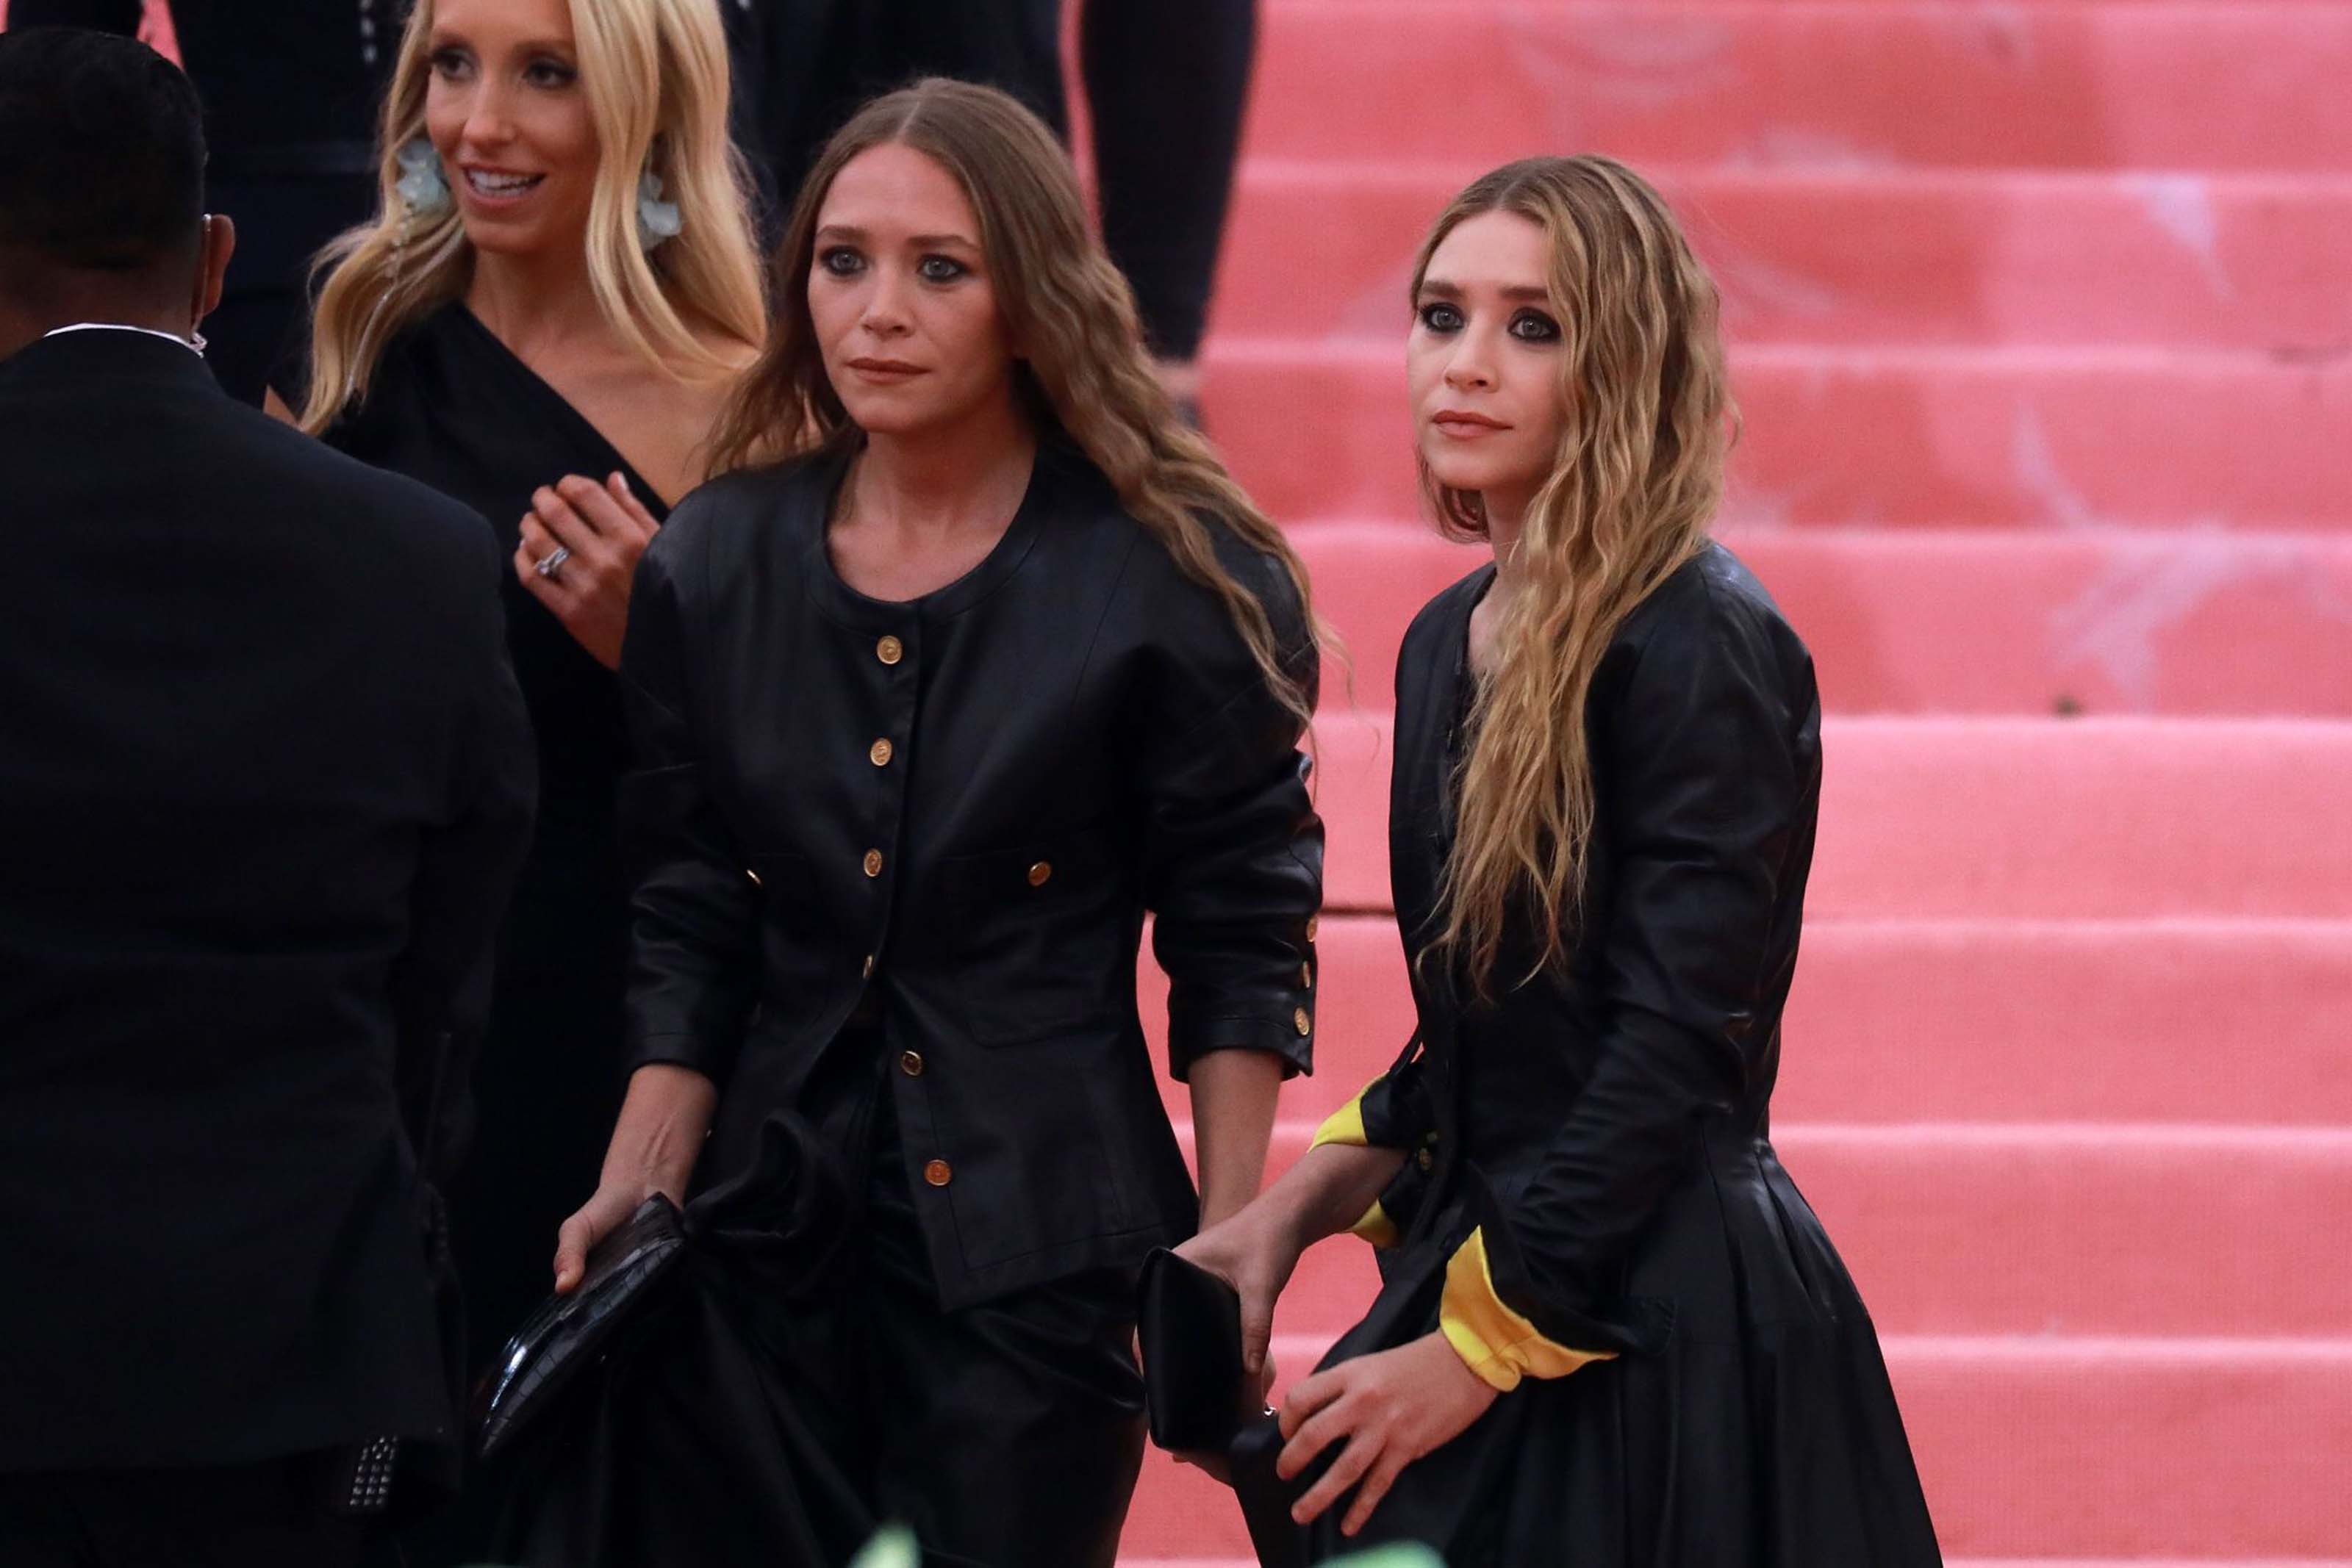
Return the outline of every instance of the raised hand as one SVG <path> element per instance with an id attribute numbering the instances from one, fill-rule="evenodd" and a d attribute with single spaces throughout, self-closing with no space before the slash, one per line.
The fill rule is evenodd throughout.
<path id="1" fill-rule="evenodd" d="M 568 476 L 534 492 L 532 511 L 521 520 L 520 544 L 512 563 L 521 584 L 558 616 L 573 639 L 608 668 L 618 668 L 626 622 L 630 588 L 638 557 L 660 528 L 616 470 L 602 485 L 580 476 Z"/>

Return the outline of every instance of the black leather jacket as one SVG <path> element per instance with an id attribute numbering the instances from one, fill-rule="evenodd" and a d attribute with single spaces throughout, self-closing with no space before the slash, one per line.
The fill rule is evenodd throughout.
<path id="1" fill-rule="evenodd" d="M 855 1167 L 876 1083 L 887 1082 L 943 1305 L 956 1306 L 1092 1267 L 1130 1263 L 1196 1225 L 1196 1198 L 1160 1100 L 1137 1009 L 1134 971 L 1145 911 L 1154 912 L 1155 954 L 1171 977 L 1171 1071 L 1222 1048 L 1269 1051 L 1300 1071 L 1311 1062 L 1310 919 L 1319 904 L 1322 831 L 1307 792 L 1299 726 L 1275 700 L 1222 601 L 1188 579 L 1077 453 L 1048 444 L 1013 523 L 986 560 L 957 582 L 906 604 L 870 601 L 838 579 L 824 547 L 825 518 L 844 465 L 837 456 L 719 479 L 683 502 L 640 563 L 621 674 L 644 768 L 624 783 L 625 840 L 637 868 L 630 1009 L 632 1063 L 682 1062 L 711 1075 L 723 1092 L 705 1180 L 729 1174 L 772 1109 L 814 1119 Z M 1313 680 L 1315 653 L 1284 573 L 1221 533 L 1227 567 L 1262 597 L 1295 669 Z M 887 1052 L 843 1025 L 861 1005 L 877 1014 Z"/>
<path id="2" fill-rule="evenodd" d="M 1767 1142 L 1783 1009 L 1796 961 L 1821 784 L 1820 703 L 1810 654 L 1758 581 L 1729 551 L 1712 544 L 1673 574 L 1620 627 L 1596 673 L 1586 712 L 1598 799 L 1582 922 L 1565 970 L 1517 984 L 1533 960 L 1531 923 L 1508 929 L 1494 1000 L 1470 1001 L 1443 965 L 1413 965 L 1420 1031 L 1395 1068 L 1359 1097 L 1366 1143 L 1416 1150 L 1381 1202 L 1390 1223 L 1411 1233 L 1390 1274 L 1437 1273 L 1473 1227 L 1483 1230 L 1486 1270 L 1501 1300 L 1553 1342 L 1584 1351 L 1654 1351 L 1670 1322 L 1722 1342 L 1744 1308 L 1814 1313 L 1810 1291 L 1843 1270 Z M 1452 834 L 1449 779 L 1465 735 L 1466 623 L 1494 575 L 1486 567 L 1438 596 L 1415 619 L 1400 654 L 1391 840 L 1394 900 L 1409 953 L 1417 957 L 1439 926 L 1440 881 Z M 1804 1272 L 1790 1254 L 1832 1260 Z"/>

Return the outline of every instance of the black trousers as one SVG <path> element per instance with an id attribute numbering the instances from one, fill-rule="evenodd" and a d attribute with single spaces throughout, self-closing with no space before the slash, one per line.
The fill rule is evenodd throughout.
<path id="1" fill-rule="evenodd" d="M 1098 1270 L 952 1312 L 940 1308 L 887 1089 L 885 1037 L 855 1020 L 830 1050 L 841 1119 L 824 1118 L 869 1155 L 866 1171 L 850 1173 L 865 1197 L 840 1263 L 839 1288 L 803 1292 L 761 1322 L 759 1337 L 817 1440 L 879 1521 L 910 1526 L 924 1549 L 926 1568 L 1112 1568 L 1147 1437 L 1142 1380 L 1134 1357 L 1134 1283 L 1128 1270 Z"/>
<path id="2" fill-rule="evenodd" d="M 1088 106 L 1106 246 L 1133 285 L 1147 334 L 1156 352 L 1181 361 L 1197 355 L 1204 331 L 1255 53 L 1257 0 L 1089 0 L 1080 15 L 1080 72 Z M 996 85 L 1024 101 L 1066 140 L 1069 119 L 1059 47 L 1061 0 L 774 0 L 734 20 L 739 91 L 751 100 L 740 120 L 768 188 L 786 205 L 829 137 L 868 99 L 929 74 Z"/>
<path id="3" fill-rule="evenodd" d="M 400 1560 L 374 1526 L 325 1513 L 317 1460 L 291 1458 L 228 1466 L 0 1475 L 0 1563 L 10 1568 L 382 1568 Z"/>

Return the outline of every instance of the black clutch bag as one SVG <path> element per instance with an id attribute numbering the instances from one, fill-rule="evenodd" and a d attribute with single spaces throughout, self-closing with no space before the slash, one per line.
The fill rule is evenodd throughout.
<path id="1" fill-rule="evenodd" d="M 1138 1334 L 1145 1377 L 1149 1431 L 1154 1444 L 1173 1452 L 1222 1452 L 1256 1406 L 1246 1385 L 1238 1294 L 1223 1278 L 1161 1248 L 1146 1258 L 1139 1279 Z"/>
<path id="2" fill-rule="evenodd" d="M 1288 1511 L 1328 1461 L 1325 1455 L 1303 1476 L 1285 1481 L 1274 1468 L 1284 1444 L 1276 1417 L 1265 1410 L 1244 1370 L 1238 1294 L 1223 1279 L 1162 1249 L 1147 1257 L 1139 1282 L 1139 1341 L 1144 1365 L 1149 1427 L 1153 1442 L 1171 1451 L 1223 1455 L 1261 1568 L 1306 1568 L 1308 1532 L 1291 1520 Z"/>
<path id="3" fill-rule="evenodd" d="M 472 1411 L 475 1456 L 485 1461 L 494 1458 L 545 1410 L 582 1369 L 595 1363 L 625 1323 L 641 1313 L 646 1301 L 683 1258 L 687 1242 L 680 1213 L 667 1197 L 657 1194 L 646 1199 L 625 1223 L 592 1249 L 581 1283 L 567 1294 L 551 1296 L 508 1342 L 499 1361 L 477 1386 Z"/>

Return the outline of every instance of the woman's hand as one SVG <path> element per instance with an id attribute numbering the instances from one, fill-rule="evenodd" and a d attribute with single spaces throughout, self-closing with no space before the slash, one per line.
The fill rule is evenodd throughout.
<path id="1" fill-rule="evenodd" d="M 568 476 L 534 492 L 532 512 L 524 517 L 513 567 L 522 586 L 557 615 L 574 640 L 608 668 L 619 667 L 630 590 L 636 560 L 659 527 L 616 470 L 601 485 L 579 476 Z"/>
<path id="2" fill-rule="evenodd" d="M 1442 1333 L 1433 1332 L 1401 1347 L 1357 1358 L 1304 1380 L 1291 1390 L 1280 1413 L 1280 1428 L 1287 1440 L 1276 1467 L 1286 1479 L 1301 1474 L 1329 1445 L 1346 1439 L 1338 1458 L 1294 1507 L 1293 1517 L 1303 1525 L 1322 1514 L 1352 1485 L 1357 1494 L 1341 1524 L 1341 1534 L 1352 1537 L 1361 1529 L 1405 1467 L 1456 1437 L 1487 1411 L 1498 1392 L 1469 1369 Z"/>
<path id="3" fill-rule="evenodd" d="M 585 1272 L 587 1257 L 596 1244 L 625 1222 L 657 1188 L 643 1179 L 616 1181 L 608 1178 L 601 1182 L 592 1197 L 561 1225 L 553 1264 L 555 1294 L 568 1294 L 578 1286 Z M 678 1195 L 669 1194 L 675 1203 Z"/>
<path id="4" fill-rule="evenodd" d="M 1175 1249 L 1176 1255 L 1224 1279 L 1239 1294 L 1244 1372 L 1256 1399 L 1262 1402 L 1276 1373 L 1269 1354 L 1273 1313 L 1277 1297 L 1295 1270 L 1302 1249 L 1267 1201 L 1252 1202 L 1226 1219 L 1205 1229 Z"/>
<path id="5" fill-rule="evenodd" d="M 655 1063 L 638 1068 L 632 1075 L 594 1195 L 560 1227 L 553 1265 L 555 1293 L 569 1294 L 585 1275 L 588 1254 L 597 1243 L 627 1220 L 647 1198 L 658 1193 L 681 1205 L 717 1104 L 718 1090 L 709 1077 L 680 1064 Z"/>

